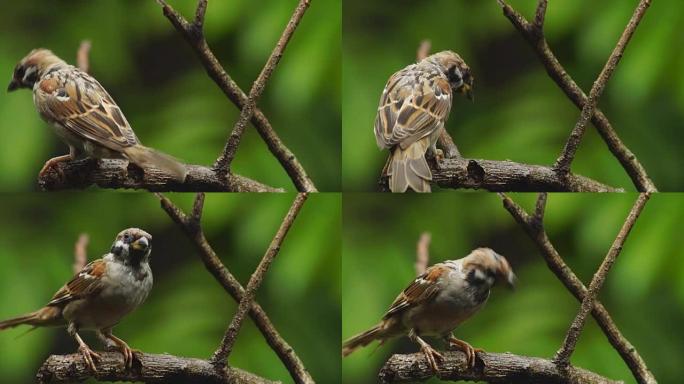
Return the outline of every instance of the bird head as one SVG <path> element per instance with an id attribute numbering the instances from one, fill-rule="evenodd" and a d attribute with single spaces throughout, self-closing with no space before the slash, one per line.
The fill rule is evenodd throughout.
<path id="1" fill-rule="evenodd" d="M 426 59 L 439 66 L 447 77 L 453 91 L 465 95 L 469 100 L 473 100 L 473 94 L 472 94 L 474 79 L 468 66 L 459 55 L 451 51 L 443 51 L 427 57 Z"/>
<path id="2" fill-rule="evenodd" d="M 20 88 L 27 88 L 32 89 L 36 81 L 42 77 L 42 75 L 55 66 L 68 66 L 65 62 L 51 52 L 50 50 L 40 48 L 33 50 L 18 63 L 15 68 L 12 79 L 8 86 L 7 91 L 10 92 Z"/>
<path id="3" fill-rule="evenodd" d="M 516 276 L 505 257 L 488 248 L 479 248 L 474 250 L 467 256 L 463 260 L 463 268 L 466 274 L 467 278 L 476 284 L 483 283 L 490 287 L 499 282 L 507 284 L 510 288 L 514 288 L 517 280 Z"/>
<path id="4" fill-rule="evenodd" d="M 152 236 L 143 230 L 136 228 L 129 228 L 120 232 L 117 236 L 113 244 L 110 252 L 114 255 L 114 258 L 122 262 L 137 265 L 144 261 L 148 261 L 150 256 L 152 247 L 151 244 Z"/>

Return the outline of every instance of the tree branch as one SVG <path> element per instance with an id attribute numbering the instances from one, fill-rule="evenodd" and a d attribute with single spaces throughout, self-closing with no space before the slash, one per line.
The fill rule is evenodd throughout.
<path id="1" fill-rule="evenodd" d="M 437 168 L 432 164 L 431 169 L 433 176 L 432 182 L 444 188 L 485 189 L 491 191 L 539 191 L 596 192 L 613 192 L 621 190 L 600 183 L 594 180 L 579 175 L 569 174 L 565 178 L 561 177 L 550 167 L 503 161 L 459 158 L 443 159 Z M 389 190 L 387 176 L 382 176 L 380 180 L 380 189 L 384 191 Z"/>
<path id="2" fill-rule="evenodd" d="M 580 310 L 571 324 L 560 350 L 557 353 L 555 361 L 562 366 L 567 366 L 571 355 L 575 348 L 580 335 L 586 322 L 587 316 L 593 307 L 597 296 L 602 288 L 607 275 L 620 253 L 629 234 L 650 196 L 649 193 L 640 194 L 613 243 L 598 270 L 595 274 L 583 299 L 582 300 Z"/>
<path id="3" fill-rule="evenodd" d="M 89 242 L 89 236 L 85 233 L 81 233 L 78 238 L 75 244 L 74 249 L 74 263 L 72 267 L 73 273 L 76 274 L 80 272 L 87 263 L 87 249 Z"/>
<path id="4" fill-rule="evenodd" d="M 200 257 L 206 268 L 229 294 L 238 302 L 244 297 L 244 289 L 240 283 L 230 272 L 221 261 L 207 240 L 202 230 L 199 221 L 195 224 L 176 206 L 162 194 L 155 194 L 160 200 L 162 207 L 170 217 L 185 233 L 198 251 Z M 313 384 L 314 381 L 292 347 L 284 340 L 259 304 L 254 302 L 250 310 L 250 316 L 269 345 L 287 368 L 295 382 L 299 384 Z"/>
<path id="5" fill-rule="evenodd" d="M 249 98 L 227 73 L 211 50 L 202 33 L 201 27 L 198 29 L 197 25 L 188 23 L 183 17 L 163 0 L 156 0 L 162 6 L 164 15 L 181 34 L 193 49 L 200 60 L 210 78 L 214 81 L 232 103 L 236 105 L 239 109 L 243 110 Z M 308 176 L 305 170 L 291 150 L 280 139 L 263 113 L 255 107 L 251 121 L 271 152 L 278 160 L 290 177 L 297 189 L 302 192 L 316 192 L 317 190 L 313 182 Z"/>
<path id="6" fill-rule="evenodd" d="M 222 178 L 212 169 L 198 165 L 186 165 L 188 172 L 185 182 L 179 182 L 166 173 L 153 168 L 142 169 L 123 160 L 107 159 L 95 160 L 91 158 L 58 163 L 42 175 L 38 181 L 41 190 L 50 191 L 69 189 L 84 189 L 93 185 L 103 188 L 119 189 L 117 188 L 144 189 L 151 191 L 165 191 L 188 192 L 196 191 L 219 192 L 283 192 L 283 189 L 271 187 L 240 175 L 230 174 Z"/>
<path id="7" fill-rule="evenodd" d="M 523 16 L 502 0 L 496 0 L 503 9 L 504 14 L 527 41 L 533 49 L 546 69 L 547 73 L 566 95 L 578 108 L 583 109 L 589 99 L 564 68 L 553 53 L 544 37 L 542 27 L 536 28 L 526 20 Z M 592 122 L 611 152 L 629 175 L 637 189 L 642 192 L 656 192 L 657 190 L 644 168 L 633 153 L 621 140 L 605 115 L 597 107 L 592 118 Z"/>
<path id="8" fill-rule="evenodd" d="M 89 54 L 91 47 L 91 42 L 88 40 L 83 40 L 81 43 L 77 52 L 77 66 L 81 71 L 85 72 L 89 72 Z"/>
<path id="9" fill-rule="evenodd" d="M 246 102 L 241 111 L 239 118 L 234 127 L 227 141 L 223 151 L 213 166 L 219 174 L 227 174 L 231 163 L 235 155 L 248 120 L 250 120 L 256 107 L 257 102 L 264 90 L 267 83 L 280 60 L 289 42 L 310 4 L 310 0 L 300 0 L 286 27 L 259 75 L 253 84 Z"/>
<path id="10" fill-rule="evenodd" d="M 431 241 L 431 234 L 428 232 L 423 232 L 420 236 L 417 243 L 415 268 L 416 272 L 416 276 L 422 275 L 426 270 L 429 264 L 429 249 Z"/>
<path id="11" fill-rule="evenodd" d="M 270 266 L 278 254 L 284 239 L 292 225 L 308 196 L 306 193 L 300 193 L 296 197 L 271 242 L 262 259 L 249 281 L 239 302 L 238 308 L 225 334 L 219 347 L 212 357 L 211 361 L 218 367 L 224 367 L 227 359 L 231 352 L 245 317 L 248 311 L 252 306 L 256 293 L 260 286 Z"/>
<path id="12" fill-rule="evenodd" d="M 82 354 L 60 355 L 51 355 L 43 364 L 37 373 L 36 380 L 39 384 L 80 382 L 89 378 L 93 378 L 99 381 L 123 381 L 165 384 L 235 384 L 239 383 L 250 384 L 269 384 L 276 383 L 248 372 L 235 368 L 227 368 L 223 371 L 215 369 L 209 361 L 193 358 L 178 357 L 166 354 L 161 355 L 157 354 L 137 353 L 133 368 L 129 370 L 125 369 L 122 353 L 116 352 L 99 352 L 102 358 L 98 360 L 98 371 L 94 374 L 84 362 Z"/>
<path id="13" fill-rule="evenodd" d="M 549 268 L 577 300 L 582 301 L 587 293 L 586 288 L 572 270 L 564 261 L 551 242 L 542 225 L 534 225 L 533 220 L 523 209 L 506 195 L 502 193 L 498 195 L 502 198 L 504 206 L 532 240 L 535 244 L 544 258 Z M 636 349 L 620 331 L 603 305 L 596 299 L 592 310 L 592 314 L 614 349 L 618 352 L 640 384 L 653 384 L 658 383 L 648 368 L 645 362 Z"/>
<path id="14" fill-rule="evenodd" d="M 436 376 L 443 380 L 484 381 L 490 383 L 559 384 L 583 383 L 600 384 L 619 383 L 592 372 L 578 368 L 570 367 L 562 371 L 551 361 L 540 358 L 515 355 L 508 353 L 492 353 L 478 352 L 477 366 L 472 369 L 467 366 L 465 353 L 458 351 L 443 352 L 445 359 L 439 363 L 439 371 Z M 379 382 L 384 383 L 411 382 L 427 380 L 435 375 L 425 358 L 423 352 L 405 355 L 393 355 L 385 364 L 379 374 Z"/>
<path id="15" fill-rule="evenodd" d="M 639 23 L 650 5 L 650 0 L 641 0 L 628 23 L 615 47 L 591 89 L 586 103 L 582 108 L 580 117 L 572 131 L 561 154 L 556 163 L 555 167 L 562 174 L 567 174 L 569 170 L 586 128 L 588 121 L 594 114 L 595 109 L 598 102 L 608 81 L 613 73 L 623 55 L 627 45 L 631 39 Z"/>

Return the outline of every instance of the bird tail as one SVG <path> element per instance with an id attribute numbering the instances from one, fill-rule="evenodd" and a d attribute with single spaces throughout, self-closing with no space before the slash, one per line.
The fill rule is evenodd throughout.
<path id="1" fill-rule="evenodd" d="M 184 182 L 187 172 L 186 166 L 173 157 L 142 145 L 135 145 L 126 149 L 125 154 L 130 161 L 143 168 L 148 167 L 158 168 L 171 176 L 178 182 Z"/>
<path id="2" fill-rule="evenodd" d="M 406 192 L 407 188 L 411 188 L 417 192 L 431 192 L 430 182 L 432 179 L 431 171 L 425 158 L 425 154 L 429 146 L 429 136 L 410 144 L 407 148 L 403 148 L 399 145 L 394 148 L 391 158 L 388 172 L 389 180 L 389 187 L 392 192 Z"/>
<path id="3" fill-rule="evenodd" d="M 60 324 L 61 316 L 61 309 L 58 307 L 54 307 L 46 306 L 37 311 L 3 321 L 0 321 L 0 331 L 22 325 L 31 325 L 35 327 L 40 326 L 48 326 Z"/>
<path id="4" fill-rule="evenodd" d="M 378 324 L 372 328 L 349 339 L 343 342 L 342 351 L 343 358 L 347 356 L 359 348 L 367 345 L 381 336 L 382 325 Z"/>

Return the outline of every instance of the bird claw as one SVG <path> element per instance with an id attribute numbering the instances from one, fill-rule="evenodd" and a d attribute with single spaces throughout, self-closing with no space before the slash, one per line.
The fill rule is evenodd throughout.
<path id="1" fill-rule="evenodd" d="M 46 177 L 48 172 L 52 169 L 62 178 L 65 176 L 61 168 L 55 166 L 59 163 L 72 160 L 71 153 L 66 155 L 58 156 L 50 159 L 45 162 L 38 175 L 40 180 Z"/>
<path id="2" fill-rule="evenodd" d="M 443 361 L 445 357 L 436 350 L 428 345 L 421 346 L 421 350 L 424 354 L 430 366 L 435 373 L 438 372 L 439 368 L 437 362 L 438 361 Z"/>
<path id="3" fill-rule="evenodd" d="M 85 345 L 79 347 L 79 351 L 82 355 L 86 364 L 93 372 L 97 372 L 97 368 L 94 362 L 101 359 L 101 355 L 95 352 Z"/>
<path id="4" fill-rule="evenodd" d="M 464 341 L 454 338 L 450 338 L 448 341 L 450 347 L 456 347 L 465 353 L 466 357 L 467 366 L 470 368 L 474 368 L 476 363 L 477 355 L 478 352 L 483 352 L 485 351 L 479 348 L 474 348 L 468 343 Z"/>

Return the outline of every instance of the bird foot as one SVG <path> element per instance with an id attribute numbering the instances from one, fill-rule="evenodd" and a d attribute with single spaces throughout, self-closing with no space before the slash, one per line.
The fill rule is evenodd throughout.
<path id="1" fill-rule="evenodd" d="M 39 179 L 43 179 L 50 170 L 52 169 L 59 174 L 60 178 L 62 178 L 65 176 L 60 168 L 56 167 L 58 163 L 69 161 L 73 159 L 71 153 L 66 155 L 58 156 L 50 159 L 46 162 L 40 171 L 38 175 Z"/>
<path id="2" fill-rule="evenodd" d="M 79 347 L 79 351 L 82 355 L 86 364 L 93 372 L 97 372 L 97 367 L 96 369 L 95 361 L 100 360 L 101 356 L 97 353 L 92 350 L 85 344 Z"/>
<path id="3" fill-rule="evenodd" d="M 440 361 L 440 362 L 444 360 L 444 356 L 436 350 L 429 345 L 425 344 L 425 345 L 421 346 L 421 350 L 425 356 L 430 366 L 435 373 L 439 371 L 438 363 L 436 362 Z"/>
<path id="4" fill-rule="evenodd" d="M 447 340 L 450 347 L 456 347 L 462 351 L 466 354 L 467 362 L 467 367 L 472 368 L 475 366 L 478 352 L 483 352 L 485 351 L 479 348 L 474 348 L 468 343 L 462 340 L 458 339 L 454 337 L 451 337 Z"/>

